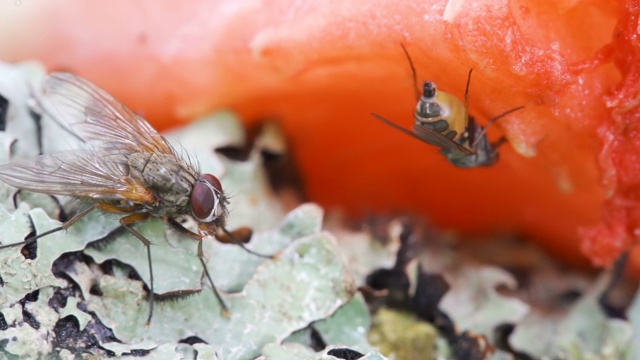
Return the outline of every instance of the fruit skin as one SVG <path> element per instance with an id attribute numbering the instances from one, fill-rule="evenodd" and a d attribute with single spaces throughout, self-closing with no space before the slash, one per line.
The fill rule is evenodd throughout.
<path id="1" fill-rule="evenodd" d="M 355 217 L 380 212 L 418 213 L 427 216 L 438 226 L 455 228 L 468 233 L 519 232 L 573 264 L 586 264 L 585 253 L 595 264 L 606 265 L 631 243 L 638 222 L 639 142 L 637 135 L 638 46 L 634 28 L 637 24 L 638 1 L 553 2 L 528 0 L 510 1 L 356 1 L 342 2 L 206 0 L 193 1 L 187 6 L 143 0 L 88 5 L 80 0 L 57 1 L 35 4 L 25 1 L 0 4 L 0 17 L 5 31 L 0 32 L 0 60 L 15 61 L 38 58 L 54 69 L 72 70 L 100 84 L 160 128 L 172 127 L 219 108 L 232 108 L 244 116 L 249 124 L 266 117 L 278 117 L 291 138 L 291 147 L 304 175 L 308 197 L 330 208 L 342 208 Z M 471 112 L 482 125 L 494 115 L 523 104 L 527 108 L 500 121 L 488 134 L 492 140 L 504 133 L 511 143 L 501 148 L 501 161 L 489 169 L 455 169 L 433 148 L 395 133 L 369 116 L 372 111 L 410 127 L 415 103 L 410 70 L 399 44 L 404 43 L 416 64 L 419 80 L 434 80 L 441 89 L 462 97 L 468 69 L 475 69 L 470 91 Z"/>
<path id="2" fill-rule="evenodd" d="M 599 157 L 599 162 L 603 175 L 603 183 L 607 196 L 603 206 L 603 221 L 598 225 L 582 230 L 582 251 L 597 264 L 608 265 L 615 255 L 637 243 L 637 238 L 640 233 L 640 143 L 640 109 L 638 100 L 640 95 L 640 39 L 638 39 L 638 22 L 640 18 L 640 2 L 627 0 L 619 3 L 619 16 L 612 42 L 601 49 L 599 55 L 590 65 L 594 67 L 602 66 L 608 62 L 612 62 L 620 73 L 621 80 L 611 88 L 605 97 L 606 106 L 610 109 L 610 116 L 602 119 L 595 129 L 603 144 Z M 640 255 L 636 253 L 635 261 L 640 260 Z"/>

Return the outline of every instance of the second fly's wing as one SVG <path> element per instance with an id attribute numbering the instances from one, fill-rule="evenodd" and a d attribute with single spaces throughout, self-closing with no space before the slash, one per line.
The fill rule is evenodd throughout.
<path id="1" fill-rule="evenodd" d="M 415 137 L 416 137 L 423 141 L 427 142 L 431 144 L 439 147 L 445 151 L 456 151 L 460 152 L 465 155 L 472 155 L 476 153 L 473 150 L 469 149 L 450 139 L 438 132 L 425 127 L 420 125 L 414 124 L 412 128 Z"/>
<path id="2" fill-rule="evenodd" d="M 395 123 L 377 114 L 373 113 L 371 115 L 377 119 L 390 126 L 397 130 L 398 130 L 406 134 L 419 140 L 424 141 L 424 140 L 414 133 Z"/>
<path id="3" fill-rule="evenodd" d="M 119 153 L 114 154 L 106 152 L 82 150 L 74 150 L 39 156 L 31 160 L 17 161 L 6 164 L 0 166 L 0 180 L 14 187 L 35 192 L 53 195 L 64 195 L 96 200 L 111 201 L 127 200 L 137 203 L 148 203 L 154 200 L 153 195 L 141 184 L 135 182 L 129 175 L 129 169 L 125 157 Z"/>
<path id="4" fill-rule="evenodd" d="M 373 113 L 372 115 L 377 119 L 394 128 L 412 137 L 422 141 L 439 147 L 442 149 L 449 151 L 454 150 L 462 152 L 465 155 L 471 155 L 475 152 L 459 144 L 439 133 L 422 126 L 416 125 L 412 127 L 413 132 L 406 129 L 401 126 L 394 123 L 377 114 Z"/>
<path id="5" fill-rule="evenodd" d="M 95 148 L 109 148 L 109 152 L 118 151 L 125 153 L 140 152 L 153 152 L 176 156 L 175 151 L 167 141 L 144 119 L 136 114 L 105 91 L 83 78 L 69 73 L 52 73 L 45 78 L 42 88 L 42 95 L 39 100 L 41 108 L 70 131 Z"/>

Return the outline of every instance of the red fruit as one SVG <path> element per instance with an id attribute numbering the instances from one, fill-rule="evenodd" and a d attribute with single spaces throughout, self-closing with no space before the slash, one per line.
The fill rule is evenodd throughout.
<path id="1" fill-rule="evenodd" d="M 302 170 L 310 198 L 326 206 L 345 208 L 353 217 L 374 212 L 423 213 L 439 226 L 456 228 L 467 232 L 520 231 L 573 264 L 585 261 L 580 248 L 595 264 L 608 265 L 620 252 L 634 243 L 640 220 L 640 143 L 639 124 L 640 66 L 637 33 L 639 1 L 465 1 L 364 1 L 330 2 L 286 1 L 193 1 L 189 3 L 160 3 L 150 0 L 91 3 L 67 0 L 36 3 L 24 1 L 0 5 L 0 17 L 5 29 L 0 34 L 0 58 L 11 62 L 37 58 L 53 69 L 73 70 L 106 88 L 161 129 L 176 125 L 220 108 L 233 108 L 251 122 L 264 117 L 278 116 L 292 141 L 292 148 Z M 411 73 L 399 43 L 406 46 L 416 64 L 420 80 L 434 80 L 441 89 L 462 97 L 468 69 L 475 69 L 470 91 L 471 113 L 480 123 L 520 104 L 526 108 L 503 119 L 488 132 L 492 139 L 504 134 L 511 142 L 501 148 L 501 160 L 492 168 L 467 170 L 454 168 L 433 147 L 417 142 L 371 118 L 372 111 L 410 128 L 415 104 Z M 640 269 L 640 260 L 631 260 Z"/>

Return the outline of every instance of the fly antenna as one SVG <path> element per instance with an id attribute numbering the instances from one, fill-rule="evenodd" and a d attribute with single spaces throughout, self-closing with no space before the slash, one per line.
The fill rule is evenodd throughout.
<path id="1" fill-rule="evenodd" d="M 412 72 L 412 76 L 415 95 L 417 101 L 422 97 L 422 93 L 419 88 L 418 86 L 417 77 L 417 72 L 415 68 L 414 64 L 408 52 L 403 43 L 400 43 L 402 49 L 405 54 L 410 66 Z"/>

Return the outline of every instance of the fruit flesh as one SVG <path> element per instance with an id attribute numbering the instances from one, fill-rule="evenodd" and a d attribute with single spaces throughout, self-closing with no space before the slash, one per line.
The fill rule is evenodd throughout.
<path id="1" fill-rule="evenodd" d="M 439 226 L 471 233 L 520 232 L 572 264 L 586 263 L 585 253 L 594 264 L 607 265 L 625 248 L 631 245 L 638 222 L 640 140 L 636 137 L 638 83 L 637 4 L 633 1 L 459 1 L 353 1 L 340 3 L 297 1 L 192 1 L 189 6 L 140 0 L 87 5 L 83 2 L 54 0 L 37 5 L 27 2 L 0 5 L 5 31 L 0 34 L 0 59 L 10 62 L 37 58 L 53 69 L 72 70 L 101 85 L 161 129 L 174 127 L 213 110 L 232 107 L 251 123 L 270 116 L 280 118 L 304 177 L 309 198 L 331 208 L 342 208 L 355 217 L 382 212 L 423 214 Z M 513 107 L 524 105 L 525 109 L 500 120 L 488 133 L 493 140 L 504 134 L 510 142 L 501 148 L 501 160 L 493 168 L 468 170 L 453 168 L 434 148 L 398 133 L 370 117 L 371 111 L 410 128 L 415 102 L 411 71 L 399 43 L 404 44 L 415 62 L 419 79 L 437 82 L 439 88 L 462 98 L 468 69 L 475 69 L 470 90 L 470 111 L 480 124 Z"/>

